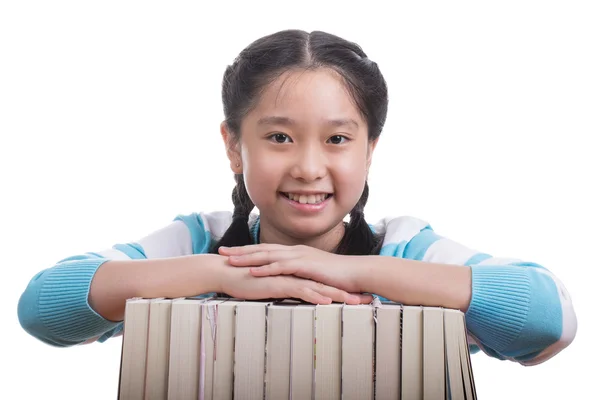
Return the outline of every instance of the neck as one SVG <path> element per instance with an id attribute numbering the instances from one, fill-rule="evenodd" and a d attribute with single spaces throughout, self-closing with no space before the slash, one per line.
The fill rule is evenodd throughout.
<path id="1" fill-rule="evenodd" d="M 271 243 L 291 246 L 296 245 L 304 245 L 319 249 L 328 252 L 334 252 L 334 251 L 341 241 L 345 232 L 345 226 L 343 221 L 328 231 L 322 234 L 308 238 L 302 238 L 291 235 L 287 232 L 278 229 L 261 218 L 259 237 L 260 243 Z"/>

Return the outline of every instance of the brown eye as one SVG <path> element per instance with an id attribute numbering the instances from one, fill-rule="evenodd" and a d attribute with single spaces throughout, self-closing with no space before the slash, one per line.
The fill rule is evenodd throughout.
<path id="1" fill-rule="evenodd" d="M 344 142 L 345 140 L 349 140 L 345 137 L 340 135 L 335 135 L 330 138 L 329 141 L 334 144 L 340 144 Z"/>
<path id="2" fill-rule="evenodd" d="M 277 133 L 272 135 L 268 138 L 271 140 L 273 140 L 278 143 L 285 143 L 286 141 L 289 137 L 288 135 L 281 133 Z"/>

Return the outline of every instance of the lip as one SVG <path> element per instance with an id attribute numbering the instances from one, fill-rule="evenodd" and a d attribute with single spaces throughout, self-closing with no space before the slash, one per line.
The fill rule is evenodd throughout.
<path id="1" fill-rule="evenodd" d="M 333 193 L 329 192 L 330 191 L 305 191 L 302 190 L 298 191 L 281 191 L 281 193 L 291 193 L 301 195 L 314 195 L 325 194 L 329 195 Z"/>
<path id="2" fill-rule="evenodd" d="M 317 213 L 322 211 L 328 205 L 330 201 L 333 197 L 333 194 L 320 203 L 316 204 L 303 204 L 290 199 L 285 195 L 281 192 L 279 192 L 279 196 L 287 202 L 290 206 L 299 211 L 306 213 Z M 325 193 L 323 192 L 313 192 L 313 194 L 318 193 Z M 290 193 L 296 193 L 300 194 L 300 192 L 292 192 Z M 308 193 L 309 192 L 305 192 L 301 194 Z"/>

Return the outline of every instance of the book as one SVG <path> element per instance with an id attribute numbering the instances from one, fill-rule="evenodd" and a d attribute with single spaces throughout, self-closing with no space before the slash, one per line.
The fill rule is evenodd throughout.
<path id="1" fill-rule="evenodd" d="M 126 306 L 118 394 L 120 399 L 294 399 L 433 399 L 472 400 L 477 398 L 468 348 L 464 314 L 458 310 L 435 307 L 407 306 L 390 302 L 356 305 L 340 304 L 316 305 L 290 300 L 247 301 L 239 299 L 213 297 L 204 299 L 187 298 L 173 299 L 128 299 Z"/>

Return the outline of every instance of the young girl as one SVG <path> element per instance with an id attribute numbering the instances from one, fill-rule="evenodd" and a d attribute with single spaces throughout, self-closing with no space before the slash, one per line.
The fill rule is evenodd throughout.
<path id="1" fill-rule="evenodd" d="M 134 297 L 180 297 L 205 296 L 216 292 L 248 299 L 293 297 L 314 303 L 346 302 L 352 304 L 371 302 L 372 294 L 408 305 L 440 306 L 465 311 L 471 351 L 482 350 L 490 356 L 532 366 L 549 359 L 571 343 L 576 333 L 576 317 L 567 291 L 553 274 L 537 263 L 499 258 L 473 250 L 436 234 L 426 222 L 410 217 L 386 218 L 370 226 L 362 215 L 369 193 L 367 179 L 371 160 L 387 116 L 388 99 L 386 83 L 377 66 L 359 46 L 328 33 L 287 30 L 261 38 L 242 51 L 224 74 L 222 93 L 225 118 L 220 129 L 236 184 L 232 194 L 234 210 L 230 212 L 197 213 L 177 216 L 170 224 L 134 243 L 116 245 L 108 250 L 69 257 L 34 276 L 19 300 L 18 313 L 21 324 L 28 333 L 48 344 L 61 347 L 106 340 L 122 333 L 125 300 Z"/>

